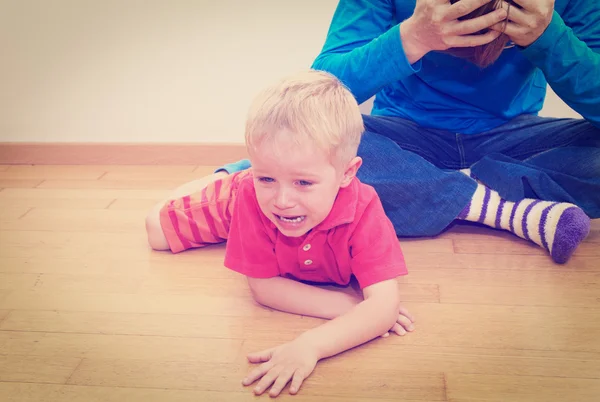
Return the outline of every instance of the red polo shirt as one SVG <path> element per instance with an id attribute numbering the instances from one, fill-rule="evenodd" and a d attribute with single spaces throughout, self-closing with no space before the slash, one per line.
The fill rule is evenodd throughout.
<path id="1" fill-rule="evenodd" d="M 261 211 L 256 198 L 252 176 L 250 175 L 241 182 L 235 204 L 225 256 L 225 266 L 249 277 L 264 278 L 280 276 L 305 281 L 348 285 L 352 275 L 356 277 L 361 288 L 386 280 L 407 274 L 404 258 L 392 224 L 386 216 L 379 198 L 374 189 L 355 178 L 349 186 L 341 189 L 327 218 L 304 236 L 295 238 L 283 235 Z"/>

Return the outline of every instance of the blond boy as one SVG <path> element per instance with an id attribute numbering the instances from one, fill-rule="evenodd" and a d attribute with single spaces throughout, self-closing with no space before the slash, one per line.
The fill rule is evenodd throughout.
<path id="1" fill-rule="evenodd" d="M 253 168 L 227 175 L 217 175 L 182 189 L 179 193 L 186 193 L 194 186 L 206 186 L 200 191 L 159 205 L 148 215 L 147 226 L 150 245 L 156 249 L 169 249 L 174 252 L 226 241 L 225 266 L 246 276 L 254 298 L 258 303 L 281 311 L 329 319 L 326 323 L 304 333 L 291 342 L 247 356 L 250 362 L 259 364 L 243 381 L 244 386 L 258 381 L 253 392 L 261 394 L 271 387 L 269 394 L 276 397 L 291 380 L 289 392 L 294 395 L 321 359 L 332 356 L 392 331 L 400 335 L 414 329 L 412 316 L 401 306 L 396 278 L 407 273 L 403 256 L 394 230 L 373 188 L 361 183 L 355 176 L 363 161 L 356 154 L 363 130 L 362 117 L 354 97 L 335 77 L 325 72 L 309 71 L 288 78 L 268 88 L 257 97 L 250 108 L 246 126 L 246 144 Z M 355 276 L 364 297 L 357 298 L 343 292 L 328 290 L 305 283 L 331 283 L 347 286 Z"/>

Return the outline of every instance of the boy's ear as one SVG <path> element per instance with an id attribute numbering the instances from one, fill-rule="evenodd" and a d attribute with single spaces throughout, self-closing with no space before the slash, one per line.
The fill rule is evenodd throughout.
<path id="1" fill-rule="evenodd" d="M 362 164 L 362 160 L 359 156 L 355 157 L 347 164 L 342 181 L 340 187 L 344 188 L 348 186 L 356 175 L 358 170 Z"/>

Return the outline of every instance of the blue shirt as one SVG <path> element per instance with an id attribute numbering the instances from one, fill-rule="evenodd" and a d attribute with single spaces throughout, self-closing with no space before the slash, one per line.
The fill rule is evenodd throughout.
<path id="1" fill-rule="evenodd" d="M 376 94 L 372 114 L 403 117 L 425 127 L 435 128 L 466 134 L 484 132 L 500 125 L 521 114 L 537 114 L 542 107 L 548 85 L 571 107 L 594 125 L 600 128 L 600 0 L 556 0 L 552 21 L 540 38 L 526 48 L 514 47 L 503 51 L 499 59 L 485 70 L 464 60 L 438 52 L 430 52 L 419 61 L 410 66 L 403 49 L 398 24 L 412 15 L 416 0 L 339 0 L 323 49 L 314 62 L 312 68 L 327 71 L 335 75 L 352 91 L 360 104 Z"/>

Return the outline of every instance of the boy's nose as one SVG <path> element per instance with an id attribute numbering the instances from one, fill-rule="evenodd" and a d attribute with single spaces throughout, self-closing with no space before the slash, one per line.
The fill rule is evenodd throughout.
<path id="1" fill-rule="evenodd" d="M 275 205 L 275 207 L 282 210 L 291 208 L 295 205 L 294 204 L 291 197 L 290 196 L 289 191 L 285 190 L 280 190 L 277 194 L 274 205 Z"/>

